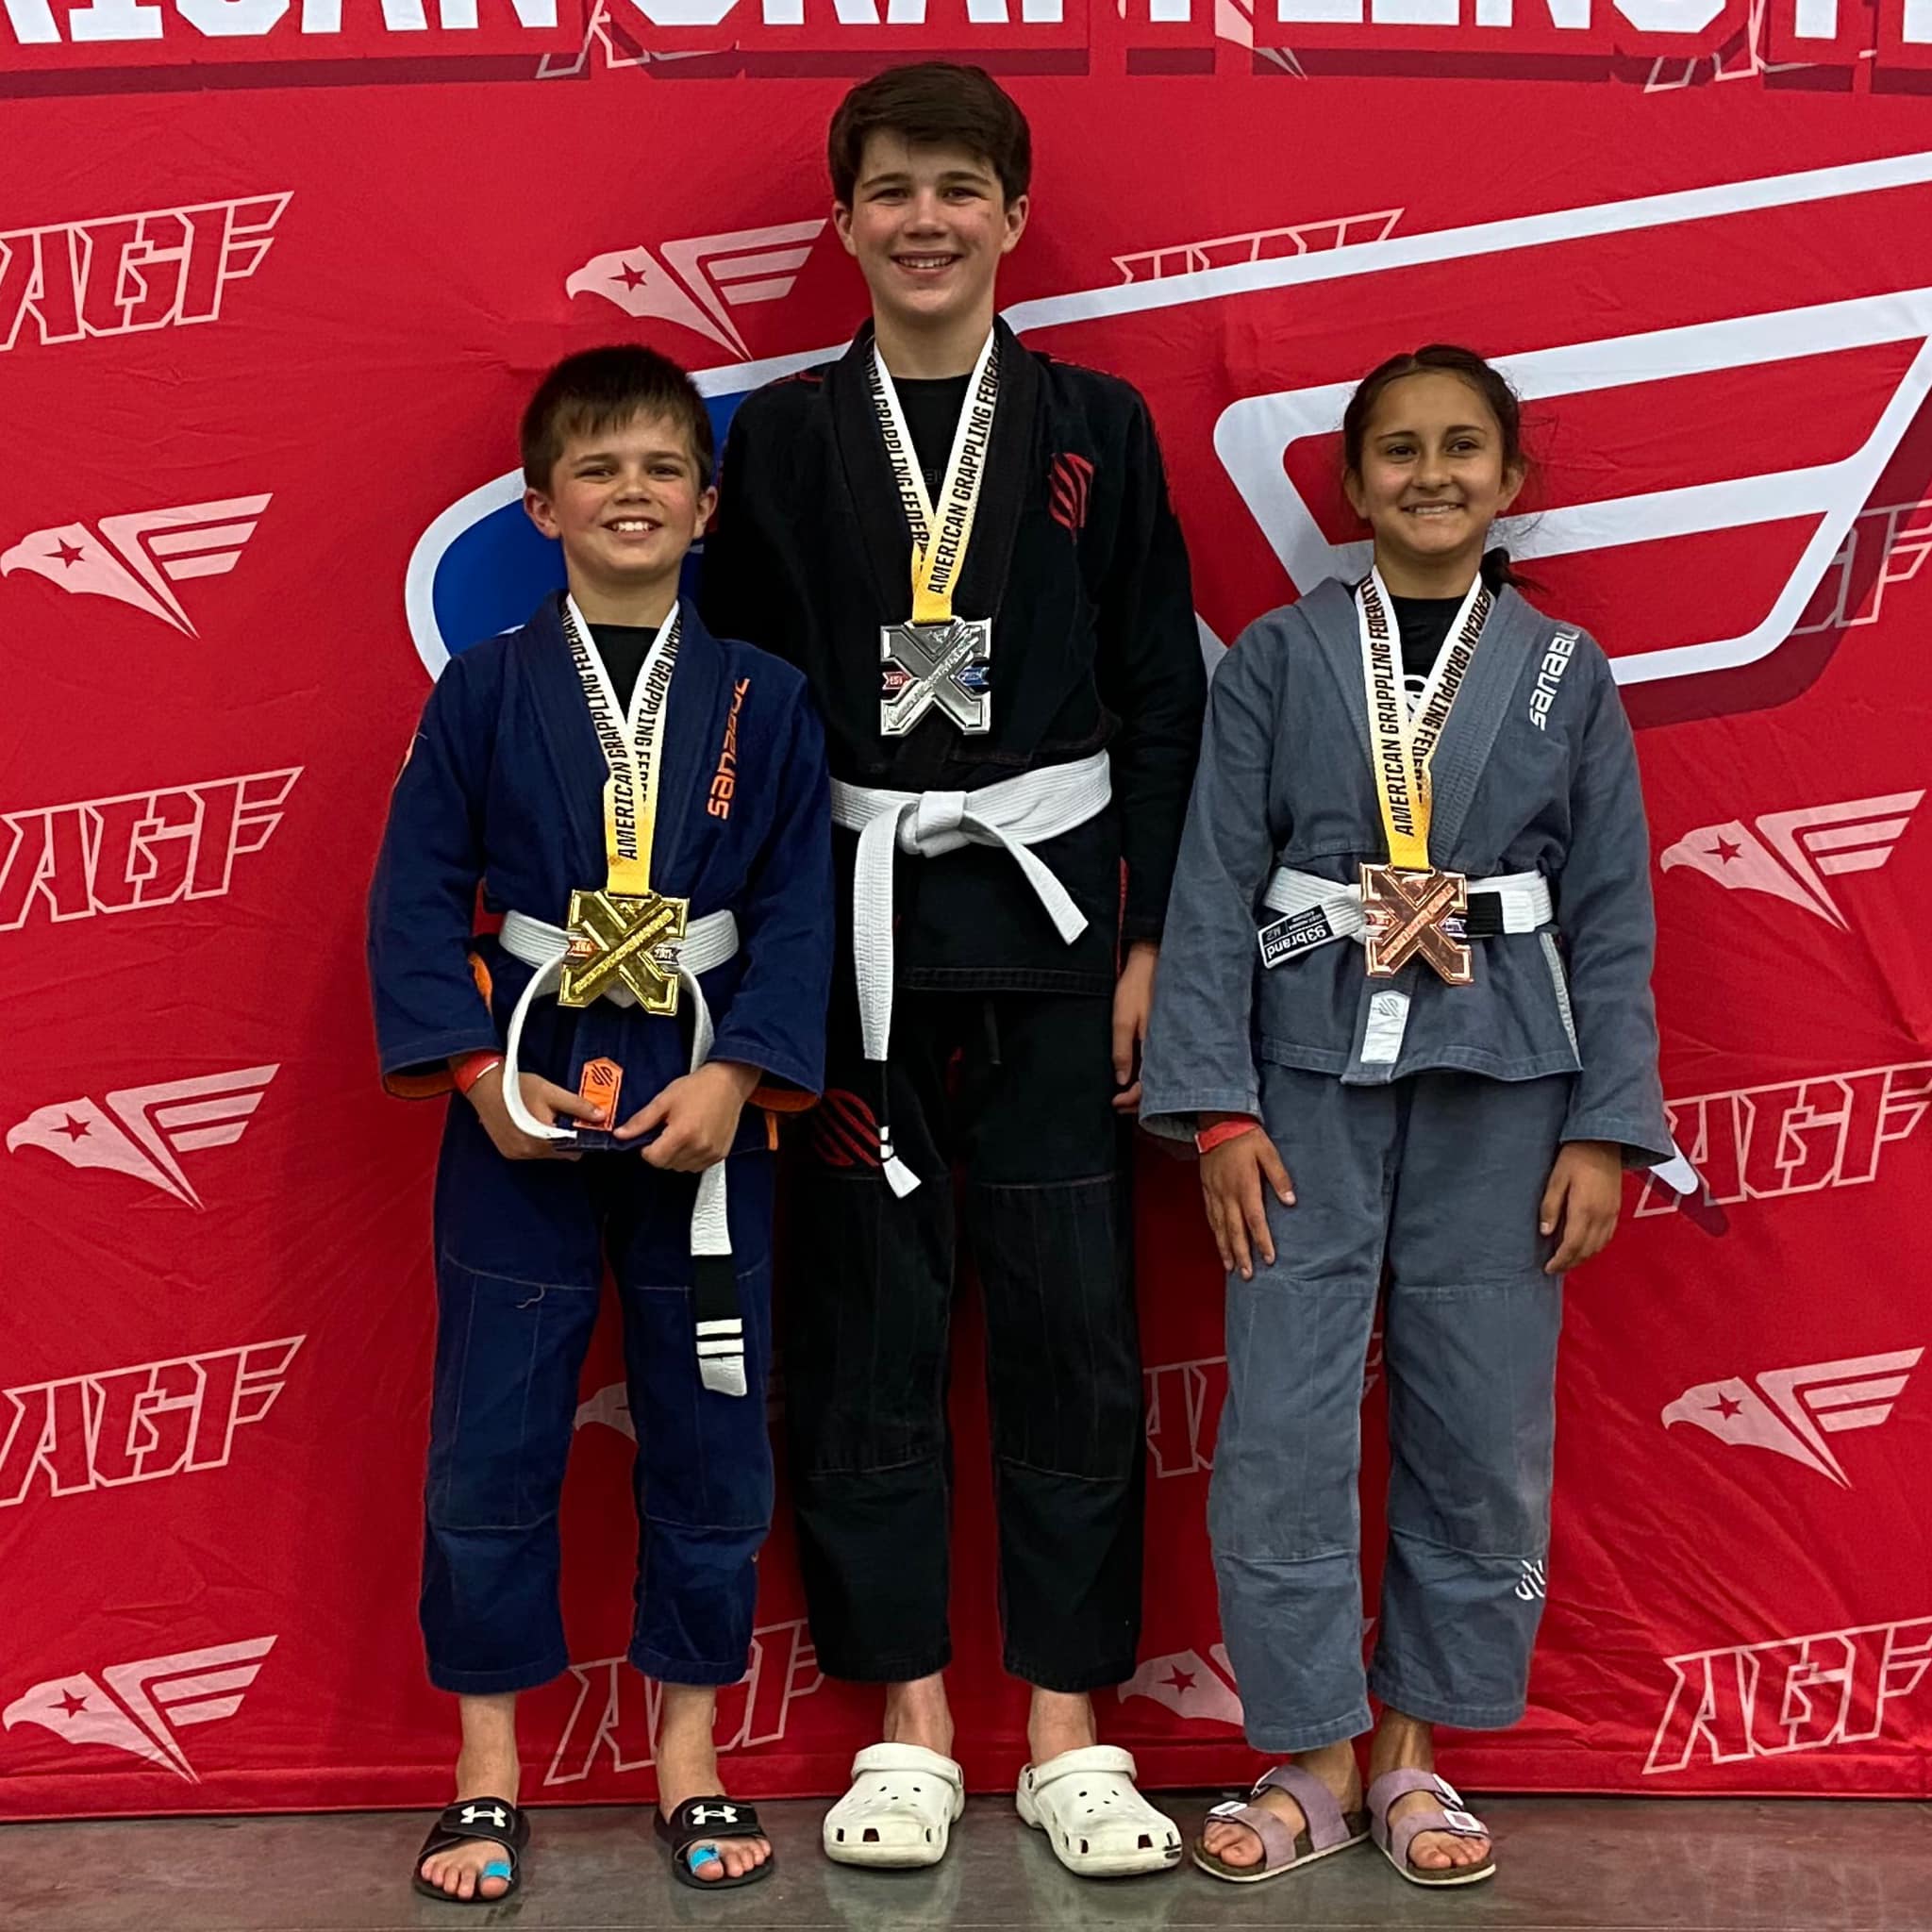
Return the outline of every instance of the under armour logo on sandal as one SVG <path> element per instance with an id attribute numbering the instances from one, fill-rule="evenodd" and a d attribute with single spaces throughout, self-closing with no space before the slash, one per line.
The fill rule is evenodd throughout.
<path id="1" fill-rule="evenodd" d="M 508 1827 L 508 1816 L 501 1807 L 485 1807 L 472 1804 L 466 1805 L 460 1815 L 462 1824 L 473 1824 L 486 1818 L 500 1829 Z"/>
<path id="2" fill-rule="evenodd" d="M 691 1817 L 693 1824 L 700 1825 L 711 1823 L 735 1824 L 738 1819 L 738 1809 L 732 1805 L 724 1805 L 713 1807 L 701 1804 L 692 1808 Z"/>

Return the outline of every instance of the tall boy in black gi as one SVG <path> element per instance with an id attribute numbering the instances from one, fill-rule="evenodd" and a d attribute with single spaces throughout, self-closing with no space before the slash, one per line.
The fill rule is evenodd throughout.
<path id="1" fill-rule="evenodd" d="M 842 358 L 754 394 L 735 419 L 703 587 L 708 620 L 800 665 L 826 719 L 840 852 L 841 941 L 823 1104 L 795 1207 L 785 1360 L 801 1554 L 819 1658 L 831 1674 L 887 1686 L 882 1741 L 858 1754 L 852 1789 L 825 1818 L 826 1853 L 848 1864 L 924 1865 L 941 1858 L 964 1792 L 941 1673 L 949 1660 L 947 1341 L 956 1237 L 951 1163 L 965 1167 L 964 1221 L 985 1295 L 1007 1669 L 1034 1687 L 1018 1807 L 1073 1871 L 1094 1877 L 1160 1870 L 1180 1857 L 1178 1832 L 1135 1790 L 1129 1754 L 1097 1744 L 1091 1691 L 1132 1674 L 1140 1620 L 1143 1446 L 1124 1148 L 1168 886 L 1196 756 L 1206 687 L 1186 559 L 1146 406 L 1125 382 L 1030 353 L 995 316 L 995 272 L 1028 219 L 1029 131 L 1015 104 L 980 70 L 932 62 L 881 73 L 848 94 L 829 130 L 836 226 L 871 291 L 873 315 Z"/>

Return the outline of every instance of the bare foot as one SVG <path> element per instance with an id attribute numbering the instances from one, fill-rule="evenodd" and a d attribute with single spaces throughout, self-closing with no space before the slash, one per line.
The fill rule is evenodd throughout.
<path id="1" fill-rule="evenodd" d="M 1434 1770 L 1432 1725 L 1393 1710 L 1386 1710 L 1374 1740 L 1371 1755 L 1371 1781 L 1388 1772 L 1406 1769 Z M 1469 1837 L 1440 1831 L 1425 1831 L 1411 1839 L 1407 1857 L 1418 1870 L 1436 1871 L 1474 1866 L 1489 1860 L 1492 1841 L 1487 1837 Z M 1390 1826 L 1414 1812 L 1441 1807 L 1441 1801 L 1430 1791 L 1407 1793 L 1389 1807 Z"/>
<path id="2" fill-rule="evenodd" d="M 1342 1740 L 1298 1756 L 1291 1761 L 1317 1778 L 1334 1795 L 1344 1813 L 1359 1809 L 1362 1804 L 1360 1776 L 1352 1741 Z M 1203 1836 L 1203 1849 L 1224 1864 L 1242 1869 L 1259 1866 L 1267 1854 L 1258 1836 L 1252 1828 L 1236 1821 L 1209 1819 Z M 1307 1822 L 1301 1807 L 1287 1792 L 1272 1788 L 1246 1801 L 1281 1818 L 1291 1836 L 1302 1832 Z"/>
<path id="3" fill-rule="evenodd" d="M 515 1804 L 519 1793 L 520 1771 L 514 1733 L 514 1694 L 460 1699 L 464 1740 L 456 1770 L 457 1804 L 489 1796 Z M 508 1862 L 503 1845 L 485 1840 L 467 1840 L 429 1857 L 420 1867 L 422 1878 L 454 1899 L 492 1901 L 509 1890 L 509 1880 L 499 1875 L 482 1876 L 484 1868 L 494 1861 Z M 509 1814 L 501 1812 L 489 1822 L 508 1827 Z"/>
<path id="4" fill-rule="evenodd" d="M 1098 1740 L 1092 1700 L 1088 1694 L 1058 1692 L 1033 1688 L 1028 1721 L 1028 1744 L 1030 1760 L 1036 1767 L 1068 1751 L 1092 1747 Z"/>
<path id="5" fill-rule="evenodd" d="M 942 1674 L 935 1674 L 922 1679 L 888 1685 L 881 1734 L 882 1742 L 915 1744 L 950 1758 L 954 1743 L 954 1727 Z"/>
<path id="6" fill-rule="evenodd" d="M 664 1684 L 656 1749 L 660 1811 L 667 1821 L 679 1805 L 694 1798 L 717 1798 L 723 1790 L 713 1739 L 715 1693 L 710 1688 Z M 712 1843 L 695 1842 L 684 1855 L 692 1876 L 706 1883 L 740 1877 L 767 1862 L 772 1854 L 768 1840 L 758 1838 L 724 1838 Z M 710 1816 L 730 1810 L 728 1800 L 711 1805 L 703 1823 L 728 1825 L 734 1821 L 725 1816 Z"/>

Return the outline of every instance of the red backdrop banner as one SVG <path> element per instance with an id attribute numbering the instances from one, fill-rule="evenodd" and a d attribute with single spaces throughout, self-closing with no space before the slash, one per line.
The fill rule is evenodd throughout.
<path id="1" fill-rule="evenodd" d="M 441 1803 L 454 1714 L 424 1682 L 413 1614 L 433 1309 L 427 1209 L 439 1107 L 380 1097 L 362 977 L 362 891 L 411 721 L 448 655 L 525 614 L 557 565 L 515 508 L 513 421 L 537 372 L 574 347 L 647 339 L 696 369 L 722 424 L 746 389 L 836 346 L 862 316 L 862 289 L 827 223 L 821 130 L 848 78 L 891 58 L 961 52 L 1005 74 L 1036 129 L 1035 220 L 1002 292 L 1029 342 L 1130 376 L 1151 399 L 1193 556 L 1204 652 L 1358 553 L 1333 475 L 1345 388 L 1387 352 L 1448 338 L 1502 358 L 1527 399 L 1539 477 L 1510 533 L 1550 608 L 1590 625 L 1616 658 L 1639 737 L 1654 838 L 1665 1085 L 1694 1192 L 1632 1180 L 1617 1244 L 1570 1286 L 1553 1555 L 1519 1587 L 1549 1600 L 1526 1722 L 1507 1735 L 1450 1739 L 1448 1768 L 1474 1786 L 1667 1792 L 1932 1792 L 1931 1337 L 1932 991 L 1927 974 L 1932 586 L 1932 3 L 1911 0 L 0 0 L 0 92 L 14 161 L 0 197 L 0 995 L 9 1025 L 0 1077 L 0 1808 L 21 1816 Z M 1190 1168 L 1143 1150 L 1140 1197 L 1152 1551 L 1141 1668 L 1101 1712 L 1154 1785 L 1232 1780 L 1252 1771 L 1215 1611 L 1203 1507 L 1224 1385 L 1219 1281 Z M 564 1518 L 571 1672 L 524 1702 L 526 1795 L 543 1801 L 647 1798 L 654 1689 L 628 1670 L 630 1423 L 608 1326 L 585 1380 Z M 781 1496 L 750 1676 L 721 1702 L 747 1795 L 832 1791 L 874 1723 L 872 1699 L 822 1679 L 808 1641 Z M 973 1783 L 1009 1781 L 1024 1752 L 1024 1694 L 998 1674 L 985 1421 L 970 1294 L 959 1324 L 958 1682 Z M 1371 1582 L 1382 1455 L 1378 1351 L 1365 1364 Z"/>

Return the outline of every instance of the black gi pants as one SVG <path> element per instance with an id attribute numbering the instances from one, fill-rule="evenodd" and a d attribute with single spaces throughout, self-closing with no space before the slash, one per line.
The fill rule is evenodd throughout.
<path id="1" fill-rule="evenodd" d="M 863 1060 L 849 979 L 833 1010 L 824 1102 L 813 1112 L 792 1214 L 793 1260 L 786 1289 L 785 1379 L 802 1571 L 819 1662 L 834 1677 L 905 1682 L 942 1669 L 952 1656 L 948 1628 L 950 1445 L 946 1411 L 956 1225 L 952 1162 L 964 1167 L 963 1228 L 984 1293 L 1006 1668 L 1040 1688 L 1079 1692 L 1131 1676 L 1140 1627 L 1144 1456 L 1124 1123 L 1111 1108 L 1110 999 L 1065 994 L 901 991 L 895 995 L 888 1103 L 895 1148 L 923 1182 L 907 1199 L 895 1198 L 881 1174 L 875 1114 L 880 1071 Z"/>

